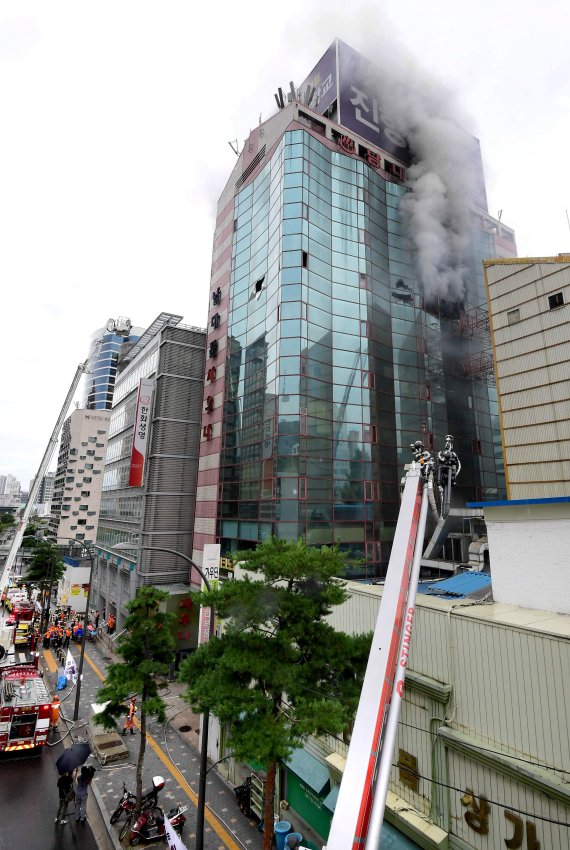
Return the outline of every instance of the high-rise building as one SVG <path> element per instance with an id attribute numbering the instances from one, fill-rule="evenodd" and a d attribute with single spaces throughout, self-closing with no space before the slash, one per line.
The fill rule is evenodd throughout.
<path id="1" fill-rule="evenodd" d="M 89 409 L 110 410 L 112 406 L 113 393 L 117 372 L 117 364 L 120 354 L 136 343 L 143 332 L 142 328 L 132 326 L 130 319 L 121 317 L 116 320 L 110 319 L 105 327 L 99 329 L 92 334 L 90 343 L 88 371 L 84 377 L 82 407 Z"/>
<path id="2" fill-rule="evenodd" d="M 10 474 L 0 476 L 0 507 L 7 508 L 18 508 L 20 504 L 21 484 L 19 480 L 14 476 Z"/>
<path id="3" fill-rule="evenodd" d="M 166 548 L 190 556 L 192 549 L 206 337 L 205 330 L 180 324 L 182 317 L 164 312 L 159 315 L 120 362 L 109 428 L 109 439 L 104 473 L 93 585 L 93 599 L 96 606 L 116 615 L 119 628 L 127 612 L 126 606 L 140 585 L 151 584 L 171 589 L 189 586 L 189 563 L 163 551 L 150 551 L 147 547 Z M 115 545 L 131 543 L 133 547 L 117 552 Z"/>
<path id="4" fill-rule="evenodd" d="M 485 263 L 485 268 L 501 421 L 508 499 L 539 499 L 570 496 L 570 406 L 568 389 L 570 377 L 570 255 L 562 255 L 557 257 L 490 260 Z"/>
<path id="5" fill-rule="evenodd" d="M 88 545 L 94 544 L 96 538 L 104 463 L 105 459 L 110 412 L 75 409 L 63 425 L 53 492 L 50 525 L 51 533 L 64 545 L 72 538 Z"/>
<path id="6" fill-rule="evenodd" d="M 48 472 L 43 478 L 39 489 L 36 501 L 37 504 L 45 504 L 51 502 L 53 497 L 55 477 L 55 472 Z M 30 480 L 29 491 L 31 493 L 36 480 L 35 477 Z"/>
<path id="7" fill-rule="evenodd" d="M 342 42 L 336 40 L 299 90 L 277 94 L 278 112 L 251 132 L 219 201 L 213 254 L 201 446 L 193 556 L 200 563 L 204 544 L 219 541 L 225 554 L 253 546 L 271 535 L 315 545 L 335 543 L 362 562 L 353 574 L 377 576 L 387 564 L 399 508 L 399 485 L 411 442 L 421 438 L 428 448 L 443 448 L 445 434 L 452 433 L 463 467 L 455 495 L 456 505 L 470 498 L 496 498 L 504 492 L 496 390 L 492 382 L 482 258 L 515 254 L 513 230 L 488 215 L 478 142 L 451 122 L 426 120 L 438 103 L 426 103 L 423 119 L 402 113 L 405 97 L 386 110 L 383 99 L 391 96 L 373 65 Z"/>

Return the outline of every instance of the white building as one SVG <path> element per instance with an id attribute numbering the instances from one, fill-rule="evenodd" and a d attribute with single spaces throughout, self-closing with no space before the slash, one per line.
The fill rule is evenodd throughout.
<path id="1" fill-rule="evenodd" d="M 52 534 L 64 545 L 70 538 L 92 545 L 96 538 L 101 494 L 103 471 L 105 459 L 110 412 L 78 409 L 64 423 L 55 477 L 50 526 Z"/>
<path id="2" fill-rule="evenodd" d="M 58 600 L 62 606 L 70 606 L 76 613 L 81 614 L 85 613 L 88 595 L 88 588 L 90 579 L 91 565 L 88 559 L 77 559 L 64 555 L 65 572 L 59 583 L 58 592 Z"/>
<path id="3" fill-rule="evenodd" d="M 18 508 L 20 504 L 20 498 L 21 486 L 20 481 L 14 476 L 10 474 L 0 476 L 0 507 Z"/>
<path id="4" fill-rule="evenodd" d="M 489 260 L 484 263 L 494 354 L 508 498 L 515 499 L 570 496 L 570 400 L 568 388 L 570 379 L 570 255 L 560 257 Z"/>

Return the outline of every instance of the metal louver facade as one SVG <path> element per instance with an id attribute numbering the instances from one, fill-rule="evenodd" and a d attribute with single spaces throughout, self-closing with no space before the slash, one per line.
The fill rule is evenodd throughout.
<path id="1" fill-rule="evenodd" d="M 146 487 L 141 534 L 142 546 L 137 584 L 162 584 L 187 583 L 189 578 L 188 563 L 166 553 L 145 551 L 144 546 L 164 547 L 190 554 L 192 549 L 196 486 L 199 452 L 199 433 L 201 418 L 205 353 L 205 335 L 189 329 L 168 326 L 162 333 L 156 379 L 149 454 L 146 475 Z"/>
<path id="2" fill-rule="evenodd" d="M 115 401 L 111 417 L 110 436 L 105 468 L 102 499 L 102 520 L 97 539 L 98 559 L 94 589 L 94 606 L 116 614 L 118 630 L 127 613 L 126 604 L 141 585 L 179 586 L 189 582 L 188 564 L 180 558 L 164 552 L 150 551 L 145 547 L 172 549 L 188 555 L 192 553 L 203 390 L 206 331 L 178 324 L 181 318 L 164 312 L 150 327 L 131 356 L 126 358 L 117 380 Z M 134 404 L 141 379 L 151 379 L 154 385 L 150 416 L 150 427 L 142 487 L 128 487 L 128 474 L 134 423 Z M 110 583 L 109 574 L 118 570 L 121 582 Z"/>

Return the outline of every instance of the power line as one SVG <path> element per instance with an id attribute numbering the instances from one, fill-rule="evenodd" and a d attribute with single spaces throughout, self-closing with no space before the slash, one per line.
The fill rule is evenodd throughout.
<path id="1" fill-rule="evenodd" d="M 512 812 L 537 820 L 565 827 L 570 828 L 570 822 L 560 821 L 516 808 L 508 804 L 493 800 L 483 795 L 487 803 L 498 806 Z M 467 788 L 459 788 L 425 776 L 406 766 L 406 771 L 416 777 L 448 789 L 456 791 L 462 794 L 466 793 Z M 402 767 L 396 763 L 392 763 L 392 767 Z M 474 798 L 477 795 L 473 794 Z"/>
<path id="2" fill-rule="evenodd" d="M 506 753 L 497 749 L 488 748 L 483 746 L 469 743 L 469 748 L 495 755 L 503 756 L 513 760 L 519 761 L 525 764 L 566 774 L 570 774 L 570 770 L 566 770 L 562 768 L 534 761 Z M 428 730 L 399 720 L 399 725 L 419 731 L 426 734 L 433 734 Z M 444 722 L 442 718 L 442 723 Z"/>
<path id="3" fill-rule="evenodd" d="M 470 744 L 470 748 L 483 752 L 487 752 L 493 755 L 501 755 L 528 765 L 570 775 L 570 771 L 557 766 L 546 764 L 506 753 L 500 750 L 486 747 L 480 745 Z M 429 730 L 399 720 L 398 725 L 413 729 L 429 735 L 433 734 Z M 322 698 L 330 698 L 331 695 L 325 695 L 315 690 L 305 686 L 303 689 Z M 346 741 L 331 733 L 326 733 L 330 737 L 346 745 Z M 446 721 L 442 717 L 442 724 Z"/>
<path id="4" fill-rule="evenodd" d="M 570 822 L 564 822 L 518 809 L 506 803 L 499 802 L 485 797 L 488 803 L 531 818 L 556 825 L 570 828 Z M 422 779 L 433 784 L 464 794 L 467 789 L 456 787 L 435 779 L 425 776 L 410 768 L 406 767 L 407 772 L 418 778 Z M 334 734 L 324 730 L 328 736 L 346 745 L 345 741 Z M 474 747 L 478 749 L 495 754 L 503 754 L 499 751 Z M 429 730 L 424 730 L 419 727 L 412 726 L 410 727 L 429 734 Z M 294 707 L 282 699 L 281 701 L 289 708 Z M 397 763 L 392 763 L 391 767 L 402 767 Z M 531 764 L 537 764 L 532 762 L 525 762 Z M 543 766 L 538 764 L 536 766 Z"/>

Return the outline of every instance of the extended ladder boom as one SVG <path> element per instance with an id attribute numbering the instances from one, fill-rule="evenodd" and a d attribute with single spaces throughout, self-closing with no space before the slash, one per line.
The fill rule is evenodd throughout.
<path id="1" fill-rule="evenodd" d="M 19 549 L 41 485 L 58 442 L 61 430 L 81 378 L 87 369 L 88 361 L 88 360 L 78 366 L 75 374 L 42 459 L 21 518 L 5 563 L 0 584 L 0 589 L 5 588 L 8 584 L 10 573 L 12 569 Z"/>
<path id="2" fill-rule="evenodd" d="M 414 460 L 405 477 L 399 514 L 382 597 L 341 784 L 325 850 L 378 850 L 389 782 L 410 647 L 412 628 L 429 501 L 438 518 L 433 492 L 433 482 L 436 466 L 430 452 L 425 450 L 420 440 L 411 445 Z M 446 480 L 446 493 L 442 489 L 442 509 L 449 509 L 451 488 L 461 468 L 459 459 L 453 451 L 453 436 L 446 435 L 446 450 L 438 454 L 437 481 Z"/>
<path id="3" fill-rule="evenodd" d="M 398 519 L 379 612 L 341 784 L 328 838 L 326 850 L 377 850 L 380 836 L 408 655 L 417 584 L 427 516 L 427 483 L 433 477 L 433 462 L 428 452 L 424 452 L 422 443 L 412 445 L 414 460 L 406 475 Z"/>

